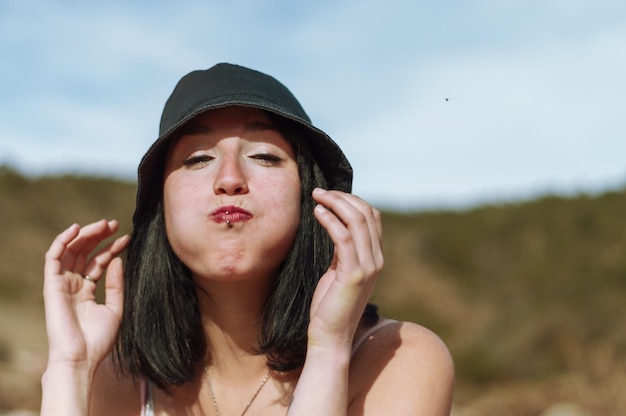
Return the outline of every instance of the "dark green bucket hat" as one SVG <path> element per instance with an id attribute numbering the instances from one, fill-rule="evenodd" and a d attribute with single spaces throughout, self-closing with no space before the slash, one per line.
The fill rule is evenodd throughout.
<path id="1" fill-rule="evenodd" d="M 143 157 L 138 168 L 138 185 L 136 207 L 133 219 L 136 226 L 138 220 L 151 210 L 160 194 L 162 174 L 169 142 L 181 126 L 199 114 L 209 110 L 231 106 L 246 106 L 268 111 L 289 120 L 303 132 L 302 136 L 307 142 L 331 189 L 336 189 L 350 193 L 352 182 L 352 168 L 340 148 L 326 133 L 315 127 L 296 98 L 284 85 L 274 78 L 261 72 L 232 64 L 220 63 L 207 70 L 194 71 L 184 76 L 178 83 L 165 105 L 161 119 L 159 136 Z"/>

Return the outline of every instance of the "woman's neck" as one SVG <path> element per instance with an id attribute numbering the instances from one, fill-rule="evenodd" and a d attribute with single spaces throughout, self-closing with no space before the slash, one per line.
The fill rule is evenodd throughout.
<path id="1" fill-rule="evenodd" d="M 288 405 L 299 376 L 299 371 L 268 373 L 267 358 L 258 352 L 258 337 L 259 321 L 270 292 L 272 280 L 267 278 L 265 285 L 255 278 L 231 282 L 195 279 L 198 284 L 198 296 L 205 332 L 208 339 L 208 354 L 207 367 L 202 375 L 195 382 L 173 388 L 175 401 L 183 402 L 182 406 L 191 409 L 197 407 L 201 410 L 211 408 L 215 405 L 211 400 L 211 390 L 222 411 L 236 407 L 240 413 L 242 406 L 242 394 L 250 394 L 243 399 L 248 400 L 261 385 L 262 381 L 267 377 L 267 383 L 260 394 L 270 395 L 272 401 L 284 411 Z M 255 403 L 263 402 L 264 398 L 260 396 Z M 209 379 L 213 384 L 209 390 Z"/>
<path id="2" fill-rule="evenodd" d="M 230 282 L 205 282 L 198 291 L 205 332 L 209 340 L 209 367 L 214 371 L 221 373 L 227 371 L 247 372 L 252 371 L 256 372 L 265 368 L 265 357 L 258 354 L 258 335 L 259 321 L 269 293 L 269 284 L 260 284 L 253 280 Z"/>

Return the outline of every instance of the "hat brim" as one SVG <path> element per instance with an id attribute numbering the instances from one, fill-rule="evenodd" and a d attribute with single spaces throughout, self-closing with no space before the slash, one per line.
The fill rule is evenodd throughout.
<path id="1" fill-rule="evenodd" d="M 324 132 L 314 126 L 308 121 L 285 112 L 280 106 L 262 96 L 243 93 L 237 93 L 226 96 L 214 97 L 194 106 L 176 123 L 160 135 L 143 157 L 138 168 L 138 186 L 135 212 L 133 218 L 134 222 L 151 210 L 149 205 L 154 205 L 160 197 L 163 180 L 163 170 L 170 142 L 177 134 L 181 127 L 202 113 L 221 108 L 236 106 L 249 107 L 267 111 L 279 116 L 293 123 L 307 136 L 307 143 L 311 150 L 327 181 L 329 189 L 335 189 L 345 192 L 351 192 L 353 171 L 349 162 L 337 144 Z"/>

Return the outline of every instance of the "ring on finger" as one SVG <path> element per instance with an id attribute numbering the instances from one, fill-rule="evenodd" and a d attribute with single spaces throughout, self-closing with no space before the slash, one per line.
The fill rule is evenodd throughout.
<path id="1" fill-rule="evenodd" d="M 92 277 L 91 277 L 88 275 L 80 275 L 86 280 L 92 282 L 95 284 L 97 284 L 97 280 Z"/>

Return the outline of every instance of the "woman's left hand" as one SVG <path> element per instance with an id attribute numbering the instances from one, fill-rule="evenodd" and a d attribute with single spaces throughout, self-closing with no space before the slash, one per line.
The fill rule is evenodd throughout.
<path id="1" fill-rule="evenodd" d="M 335 253 L 330 267 L 320 280 L 316 289 L 311 306 L 311 319 L 308 332 L 308 349 L 334 349 L 338 347 L 349 350 L 363 311 L 371 294 L 378 276 L 383 266 L 382 239 L 382 229 L 380 212 L 355 195 L 334 190 L 328 191 L 317 188 L 313 193 L 313 197 L 318 204 L 314 211 L 315 217 L 327 231 L 335 245 Z"/>

